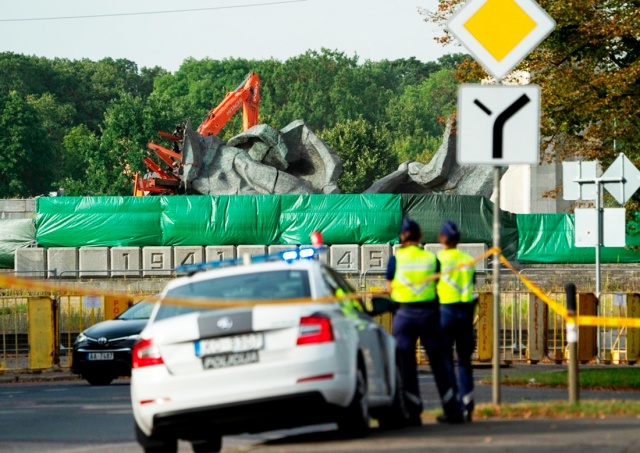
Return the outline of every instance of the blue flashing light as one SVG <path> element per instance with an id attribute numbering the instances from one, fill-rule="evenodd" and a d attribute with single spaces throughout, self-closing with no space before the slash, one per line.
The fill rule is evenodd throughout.
<path id="1" fill-rule="evenodd" d="M 312 258 L 316 253 L 316 249 L 312 248 L 305 248 L 299 250 L 299 254 L 300 258 Z"/>
<path id="2" fill-rule="evenodd" d="M 298 251 L 294 250 L 290 251 L 286 251 L 281 254 L 281 258 L 286 261 L 290 261 L 295 260 L 299 257 L 299 255 Z"/>
<path id="3" fill-rule="evenodd" d="M 274 253 L 261 255 L 257 255 L 249 257 L 250 263 L 269 261 L 282 260 L 288 262 L 292 262 L 301 259 L 313 259 L 315 255 L 327 249 L 327 245 L 322 245 L 290 250 Z M 182 265 L 175 268 L 176 273 L 183 273 L 192 274 L 201 271 L 222 267 L 241 264 L 245 262 L 244 257 L 198 263 Z"/>

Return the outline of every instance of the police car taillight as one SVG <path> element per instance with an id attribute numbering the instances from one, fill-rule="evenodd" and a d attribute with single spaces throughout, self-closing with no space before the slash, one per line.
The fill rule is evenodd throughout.
<path id="1" fill-rule="evenodd" d="M 164 364 L 158 347 L 154 344 L 152 339 L 142 339 L 135 344 L 132 353 L 132 368 L 140 368 L 148 366 Z"/>
<path id="2" fill-rule="evenodd" d="M 300 321 L 299 333 L 297 341 L 297 345 L 315 344 L 334 341 L 334 335 L 330 320 L 324 316 L 314 316 L 302 317 Z"/>

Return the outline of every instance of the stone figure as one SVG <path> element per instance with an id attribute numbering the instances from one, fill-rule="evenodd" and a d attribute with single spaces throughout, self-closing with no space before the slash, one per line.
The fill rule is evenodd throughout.
<path id="1" fill-rule="evenodd" d="M 490 197 L 493 190 L 493 167 L 489 165 L 459 165 L 456 161 L 456 145 L 455 122 L 452 118 L 447 124 L 443 138 L 442 144 L 429 163 L 425 164 L 410 161 L 402 163 L 397 170 L 373 183 L 364 193 L 439 193 L 449 195 L 474 195 Z"/>
<path id="2" fill-rule="evenodd" d="M 298 120 L 279 131 L 266 124 L 257 125 L 234 137 L 225 143 L 216 136 L 203 136 L 194 131 L 188 122 L 185 128 L 182 156 L 183 167 L 181 178 L 187 192 L 210 195 L 253 194 L 272 194 L 291 193 L 298 194 L 315 193 L 328 194 L 341 192 L 336 183 L 342 172 L 341 161 L 337 154 L 309 129 L 302 120 Z"/>

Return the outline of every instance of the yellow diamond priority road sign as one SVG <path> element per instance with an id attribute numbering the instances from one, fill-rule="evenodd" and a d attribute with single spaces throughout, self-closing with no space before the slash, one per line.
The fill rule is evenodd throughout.
<path id="1" fill-rule="evenodd" d="M 465 46 L 478 62 L 494 77 L 498 80 L 502 79 L 547 37 L 555 27 L 555 22 L 534 0 L 469 0 L 448 22 L 447 27 L 452 34 Z"/>

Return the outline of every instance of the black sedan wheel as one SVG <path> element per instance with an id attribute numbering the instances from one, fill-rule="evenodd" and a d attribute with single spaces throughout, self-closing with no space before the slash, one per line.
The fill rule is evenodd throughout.
<path id="1" fill-rule="evenodd" d="M 96 386 L 103 386 L 108 385 L 114 380 L 114 376 L 104 375 L 99 375 L 89 374 L 82 377 L 89 382 L 89 384 Z"/>

